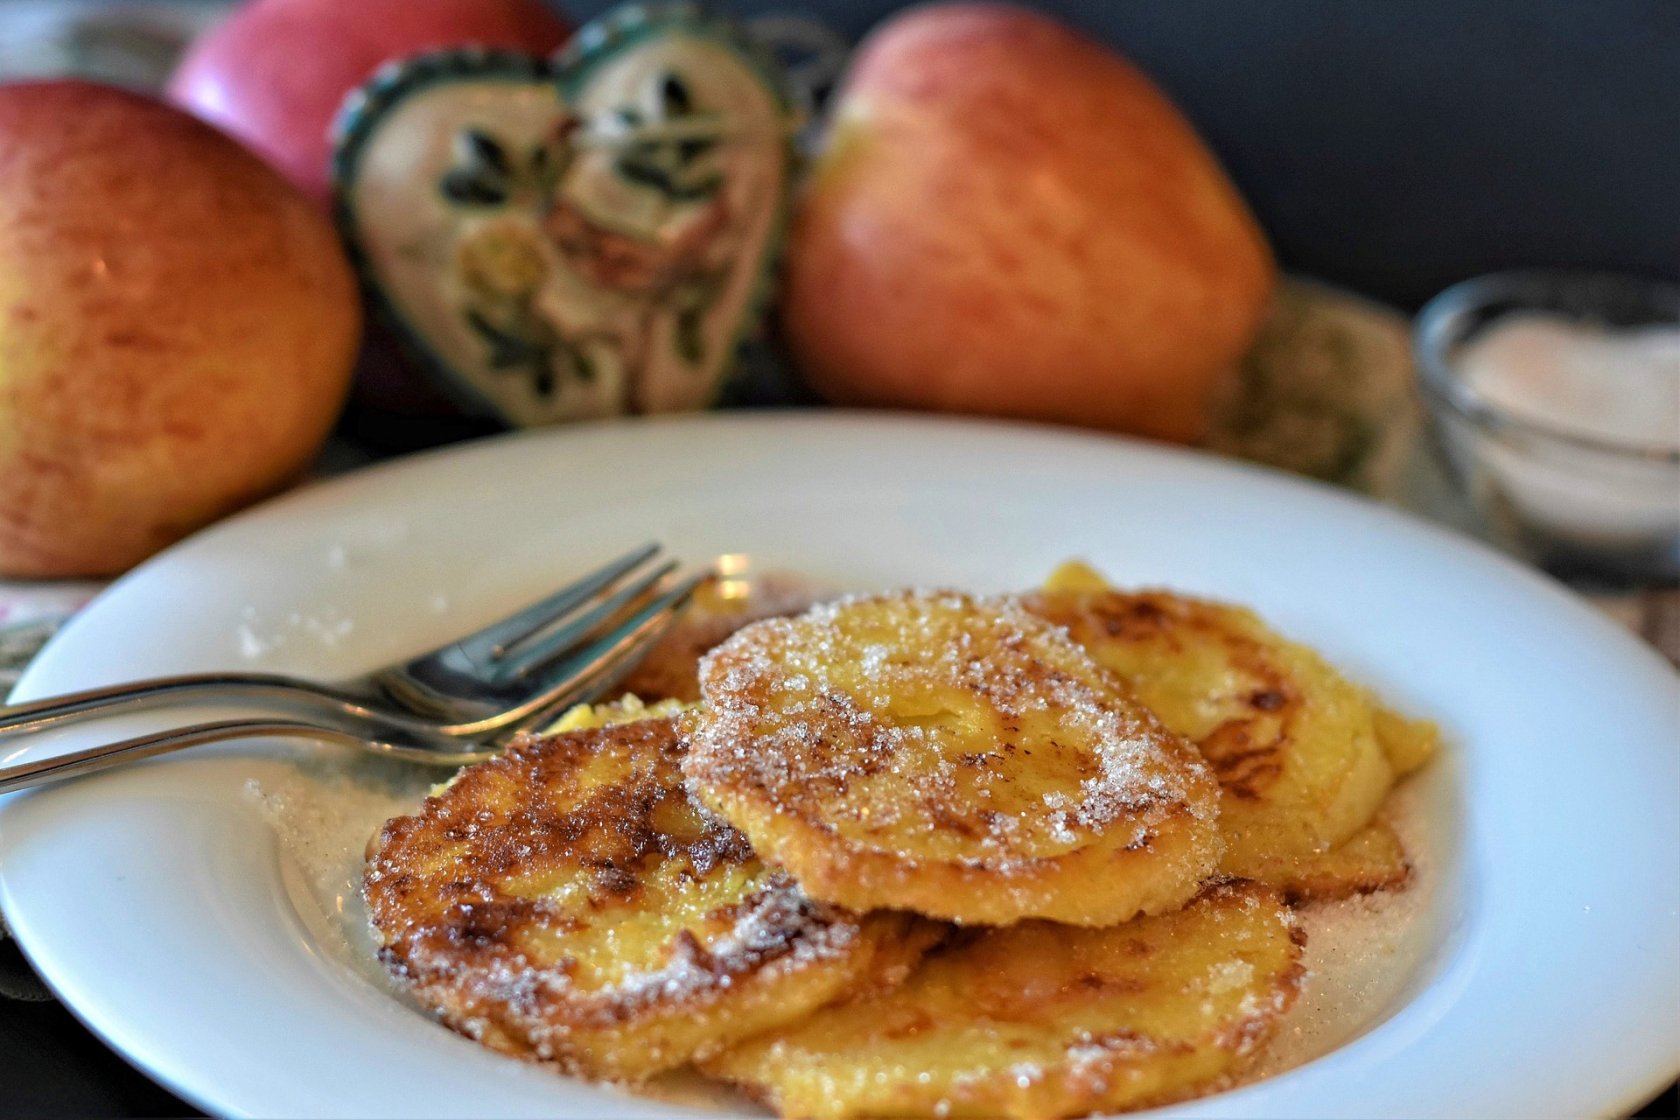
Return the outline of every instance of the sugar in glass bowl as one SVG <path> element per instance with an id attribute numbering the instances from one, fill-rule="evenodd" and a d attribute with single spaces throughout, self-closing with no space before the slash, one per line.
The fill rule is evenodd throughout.
<path id="1" fill-rule="evenodd" d="M 1680 285 L 1611 274 L 1558 271 L 1521 271 L 1487 275 L 1452 286 L 1429 302 L 1416 317 L 1414 343 L 1421 385 L 1439 444 L 1454 475 L 1498 542 L 1559 576 L 1623 584 L 1670 584 L 1680 578 Z"/>

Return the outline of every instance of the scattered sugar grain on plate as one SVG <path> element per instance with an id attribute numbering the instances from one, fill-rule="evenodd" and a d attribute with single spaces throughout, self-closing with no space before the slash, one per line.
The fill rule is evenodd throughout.
<path id="1" fill-rule="evenodd" d="M 323 948 L 353 971 L 386 990 L 395 990 L 389 977 L 376 959 L 376 947 L 361 891 L 365 847 L 378 828 L 390 818 L 412 810 L 436 778 L 436 772 L 371 757 L 327 752 L 290 762 L 281 777 L 249 780 L 245 789 L 273 829 L 278 843 L 282 878 L 298 914 Z"/>
<path id="2" fill-rule="evenodd" d="M 263 660 L 289 646 L 300 645 L 305 653 L 310 647 L 333 650 L 350 638 L 355 629 L 355 620 L 351 615 L 330 603 L 308 611 L 290 610 L 278 621 L 267 618 L 254 605 L 242 608 L 234 630 L 234 641 L 240 657 L 249 661 Z"/>
<path id="3" fill-rule="evenodd" d="M 264 657 L 275 645 L 267 640 L 248 624 L 242 623 L 237 628 L 236 637 L 240 656 L 247 660 L 257 660 Z"/>
<path id="4" fill-rule="evenodd" d="M 1352 1041 L 1397 1006 L 1403 991 L 1431 946 L 1430 930 L 1425 920 L 1435 886 L 1429 839 L 1417 780 L 1401 784 L 1384 811 L 1402 841 L 1414 872 L 1405 887 L 1332 901 L 1306 904 L 1296 912 L 1308 939 L 1301 963 L 1308 970 L 1296 1002 L 1281 1022 L 1277 1033 L 1242 1081 L 1252 1082 L 1299 1066 Z"/>
<path id="5" fill-rule="evenodd" d="M 258 609 L 252 605 L 246 605 L 241 610 L 235 632 L 235 638 L 240 657 L 249 660 L 261 659 L 284 643 L 284 634 L 262 623 Z"/>

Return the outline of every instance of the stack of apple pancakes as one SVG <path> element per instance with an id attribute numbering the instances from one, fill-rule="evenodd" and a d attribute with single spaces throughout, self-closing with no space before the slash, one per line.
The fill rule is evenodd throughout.
<path id="1" fill-rule="evenodd" d="M 365 890 L 384 961 L 443 1022 L 491 1047 L 589 1077 L 634 1083 L 683 1066 L 733 1084 L 787 1116 L 1071 1116 L 1164 1103 L 1216 1090 L 1248 1067 L 1297 994 L 1303 940 L 1291 904 L 1404 885 L 1407 857 L 1379 812 L 1395 781 L 1434 751 L 1433 728 L 1392 714 L 1306 649 L 1276 636 L 1246 610 L 1159 592 L 1121 592 L 1071 565 L 1031 595 L 983 598 L 946 590 L 855 597 L 745 624 L 683 671 L 661 667 L 669 695 L 572 713 L 555 734 L 523 740 L 505 756 L 467 769 L 409 816 L 389 821 L 371 843 Z"/>

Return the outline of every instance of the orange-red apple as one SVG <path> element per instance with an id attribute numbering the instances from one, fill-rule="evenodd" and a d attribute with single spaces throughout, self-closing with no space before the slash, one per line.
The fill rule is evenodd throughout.
<path id="1" fill-rule="evenodd" d="M 274 170 L 220 132 L 169 106 L 109 87 L 66 81 L 0 86 L 0 574 L 31 577 L 94 576 L 116 573 L 215 518 L 276 489 L 304 469 L 327 433 L 345 395 L 359 336 L 360 310 L 354 277 L 331 225 L 315 206 Z"/>
<path id="2" fill-rule="evenodd" d="M 867 39 L 843 84 L 829 141 L 799 202 L 788 252 L 781 322 L 793 355 L 814 389 L 841 403 L 952 410 L 1080 424 L 1192 441 L 1203 431 L 1212 385 L 1249 344 L 1269 301 L 1275 273 L 1268 248 L 1248 209 L 1192 127 L 1149 79 L 1116 53 L 1043 15 L 1001 4 L 945 4 L 920 7 L 889 20 Z"/>
<path id="3" fill-rule="evenodd" d="M 169 99 L 236 136 L 274 164 L 311 196 L 324 203 L 329 195 L 330 127 L 343 99 L 386 61 L 438 48 L 463 45 L 499 47 L 546 55 L 568 37 L 570 27 L 540 0 L 250 0 L 194 44 L 170 82 Z"/>

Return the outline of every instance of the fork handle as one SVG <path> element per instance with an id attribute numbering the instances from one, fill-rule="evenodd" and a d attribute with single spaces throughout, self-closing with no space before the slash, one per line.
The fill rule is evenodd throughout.
<path id="1" fill-rule="evenodd" d="M 68 724 L 142 709 L 196 694 L 220 691 L 269 693 L 279 691 L 295 697 L 304 695 L 337 703 L 352 714 L 369 714 L 354 698 L 329 688 L 277 675 L 253 673 L 204 673 L 155 678 L 61 695 L 14 705 L 0 706 L 0 737 L 32 733 Z"/>
<path id="2" fill-rule="evenodd" d="M 232 739 L 263 737 L 292 737 L 359 745 L 365 741 L 359 736 L 346 731 L 290 720 L 252 720 L 246 719 L 205 723 L 131 738 L 36 761 L 0 767 L 0 794 L 92 773 L 131 762 L 204 744 Z"/>

